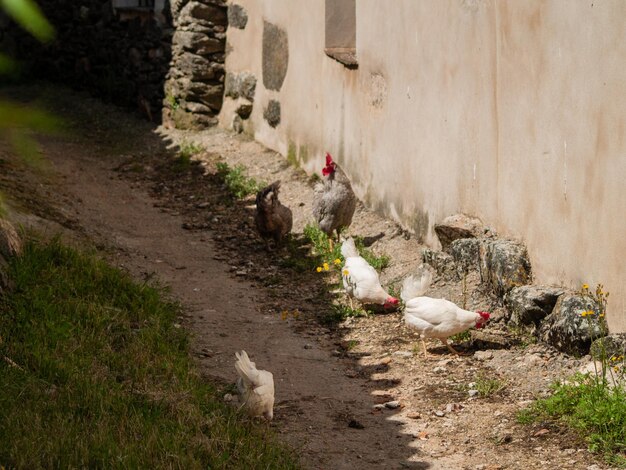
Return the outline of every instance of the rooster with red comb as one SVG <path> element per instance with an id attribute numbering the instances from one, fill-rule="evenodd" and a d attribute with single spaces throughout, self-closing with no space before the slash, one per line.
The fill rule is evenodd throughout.
<path id="1" fill-rule="evenodd" d="M 339 240 L 340 231 L 350 226 L 356 207 L 356 197 L 352 189 L 350 182 L 344 172 L 337 164 L 329 153 L 326 153 L 326 164 L 322 170 L 323 181 L 314 187 L 315 197 L 313 205 L 313 215 L 320 229 L 329 236 L 329 240 L 332 249 L 332 238 L 335 232 Z"/>

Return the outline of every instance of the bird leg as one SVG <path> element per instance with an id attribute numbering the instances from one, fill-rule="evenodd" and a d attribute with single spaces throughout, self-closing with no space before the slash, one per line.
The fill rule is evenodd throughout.
<path id="1" fill-rule="evenodd" d="M 352 297 L 349 295 L 348 294 L 348 298 L 351 310 L 354 311 L 354 307 Z"/>
<path id="2" fill-rule="evenodd" d="M 458 355 L 462 355 L 462 354 L 455 350 L 447 341 L 447 339 L 440 338 L 440 341 L 454 354 Z"/>
<path id="3" fill-rule="evenodd" d="M 429 358 L 430 356 L 430 355 L 427 351 L 425 342 L 423 338 L 421 338 L 421 342 L 424 355 L 425 358 Z"/>

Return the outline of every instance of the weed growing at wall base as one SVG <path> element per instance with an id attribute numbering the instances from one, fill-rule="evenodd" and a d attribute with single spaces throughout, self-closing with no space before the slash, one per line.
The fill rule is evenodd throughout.
<path id="1" fill-rule="evenodd" d="M 277 445 L 266 428 L 239 417 L 236 410 L 223 404 L 216 389 L 200 379 L 192 364 L 188 350 L 188 336 L 177 323 L 180 310 L 176 304 L 162 299 L 161 289 L 133 282 L 128 276 L 90 255 L 84 255 L 57 242 L 46 245 L 28 243 L 22 257 L 12 261 L 9 272 L 15 287 L 0 300 L 0 463 L 9 468 L 298 468 L 297 460 L 291 452 Z"/>

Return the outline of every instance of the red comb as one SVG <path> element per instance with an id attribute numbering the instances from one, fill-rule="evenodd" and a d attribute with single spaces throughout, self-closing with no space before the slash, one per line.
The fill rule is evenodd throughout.
<path id="1" fill-rule="evenodd" d="M 327 152 L 326 155 L 326 165 L 331 165 L 333 162 L 332 156 Z"/>

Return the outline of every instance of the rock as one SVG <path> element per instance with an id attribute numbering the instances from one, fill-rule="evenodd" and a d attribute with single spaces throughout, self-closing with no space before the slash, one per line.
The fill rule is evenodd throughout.
<path id="1" fill-rule="evenodd" d="M 200 103 L 194 102 L 186 102 L 185 105 L 185 109 L 190 112 L 200 114 L 211 114 L 212 116 L 213 112 L 212 109 L 208 106 Z"/>
<path id="2" fill-rule="evenodd" d="M 391 401 L 384 403 L 384 406 L 389 409 L 396 409 L 400 407 L 401 405 L 399 401 L 395 400 L 393 401 Z"/>
<path id="3" fill-rule="evenodd" d="M 558 297 L 566 291 L 562 288 L 545 286 L 522 286 L 513 288 L 505 295 L 504 300 L 506 306 L 510 314 L 510 322 L 516 325 L 526 325 L 533 324 L 537 325 L 542 320 L 551 313 L 557 301 Z"/>
<path id="4" fill-rule="evenodd" d="M 20 237 L 12 224 L 7 219 L 0 218 L 0 254 L 6 259 L 16 256 L 21 256 L 23 249 L 23 245 Z"/>
<path id="5" fill-rule="evenodd" d="M 444 417 L 445 415 L 445 413 L 444 412 L 440 410 L 437 410 L 433 412 L 434 415 L 438 417 Z"/>
<path id="6" fill-rule="evenodd" d="M 206 114 L 195 114 L 185 110 L 183 106 L 182 106 L 175 109 L 165 110 L 163 114 L 164 124 L 170 124 L 179 129 L 187 129 L 198 130 L 217 125 L 218 121 L 217 118 Z"/>
<path id="7" fill-rule="evenodd" d="M 474 354 L 474 358 L 478 359 L 479 360 L 488 360 L 493 358 L 494 356 L 492 351 L 476 351 Z"/>
<path id="8" fill-rule="evenodd" d="M 385 409 L 385 405 L 383 404 L 377 404 L 373 406 L 373 409 L 378 410 L 383 410 Z"/>
<path id="9" fill-rule="evenodd" d="M 253 103 L 245 98 L 240 98 L 237 104 L 236 113 L 243 119 L 247 119 L 250 115 L 252 111 L 253 107 Z"/>
<path id="10" fill-rule="evenodd" d="M 177 67 L 180 72 L 192 80 L 209 80 L 216 77 L 216 70 L 211 62 L 207 59 L 198 55 L 189 52 L 185 52 L 178 57 L 176 64 Z"/>
<path id="11" fill-rule="evenodd" d="M 410 351 L 396 351 L 392 354 L 395 356 L 403 357 L 408 358 L 413 356 L 413 353 Z"/>
<path id="12" fill-rule="evenodd" d="M 224 85 L 224 94 L 235 99 L 241 97 L 245 98 L 251 102 L 253 102 L 256 88 L 256 77 L 248 72 L 243 72 L 238 74 L 228 73 L 226 75 Z"/>
<path id="13" fill-rule="evenodd" d="M 448 249 L 449 253 L 457 264 L 461 271 L 478 270 L 480 269 L 480 247 L 483 240 L 476 238 L 463 238 L 452 241 Z"/>
<path id="14" fill-rule="evenodd" d="M 223 52 L 225 49 L 225 42 L 215 38 L 211 38 L 202 33 L 189 31 L 175 31 L 172 41 L 174 46 L 182 47 L 184 50 L 192 52 L 199 55 L 206 55 L 218 52 Z"/>
<path id="15" fill-rule="evenodd" d="M 472 389 L 473 390 L 469 390 L 468 393 L 469 397 L 475 397 L 479 394 L 478 390 Z"/>
<path id="16" fill-rule="evenodd" d="M 239 4 L 230 4 L 228 8 L 228 22 L 229 26 L 235 28 L 240 29 L 244 29 L 247 24 L 248 18 L 246 10 Z"/>
<path id="17" fill-rule="evenodd" d="M 480 248 L 481 267 L 480 268 L 481 280 L 491 287 L 491 288 L 497 295 L 502 296 L 513 288 L 531 283 L 531 267 L 526 248 L 521 244 L 513 241 L 497 239 L 499 240 L 485 240 L 481 243 Z"/>
<path id="18" fill-rule="evenodd" d="M 591 344 L 590 351 L 591 357 L 596 360 L 609 359 L 609 360 L 613 357 L 617 357 L 622 356 L 622 358 L 626 357 L 626 333 L 618 333 L 616 334 L 611 334 L 596 340 Z"/>
<path id="19" fill-rule="evenodd" d="M 447 370 L 446 368 L 442 366 L 438 366 L 438 367 L 433 368 L 433 372 L 436 373 L 443 373 L 447 372 Z"/>
<path id="20" fill-rule="evenodd" d="M 568 354 L 581 355 L 587 354 L 591 345 L 592 341 L 605 335 L 606 329 L 603 323 L 605 319 L 599 319 L 595 317 L 583 317 L 582 312 L 587 311 L 599 311 L 598 305 L 590 297 L 583 297 L 579 294 L 566 293 L 559 297 L 551 314 L 544 319 L 539 330 L 539 335 L 541 340 Z"/>
<path id="21" fill-rule="evenodd" d="M 233 118 L 232 123 L 232 130 L 236 133 L 242 133 L 244 129 L 243 127 L 243 123 L 242 119 L 239 115 L 235 115 Z"/>
<path id="22" fill-rule="evenodd" d="M 232 394 L 228 393 L 226 393 L 223 398 L 225 402 L 229 402 L 233 401 L 234 397 Z"/>
<path id="23" fill-rule="evenodd" d="M 264 21 L 263 35 L 262 40 L 262 68 L 263 84 L 268 90 L 280 91 L 287 72 L 289 56 L 287 33 L 281 28 L 271 23 Z"/>
<path id="24" fill-rule="evenodd" d="M 278 126 L 281 120 L 281 112 L 280 103 L 273 99 L 269 101 L 267 108 L 265 108 L 263 116 L 270 126 L 274 128 Z"/>
<path id="25" fill-rule="evenodd" d="M 485 232 L 484 226 L 480 219 L 462 214 L 457 214 L 446 217 L 441 223 L 433 225 L 442 247 L 443 252 L 448 252 L 451 243 L 455 240 L 465 238 L 474 238 L 483 236 Z"/>
<path id="26" fill-rule="evenodd" d="M 223 25 L 227 25 L 227 13 L 225 8 L 210 4 L 203 4 L 195 1 L 191 1 L 181 9 L 178 19 L 178 24 L 182 26 L 183 25 L 193 24 L 197 20 L 202 20 L 210 22 L 214 24 Z"/>
<path id="27" fill-rule="evenodd" d="M 433 267 L 439 275 L 449 280 L 453 279 L 458 281 L 458 273 L 452 256 L 446 253 L 426 248 L 423 250 L 422 257 L 423 262 Z"/>

